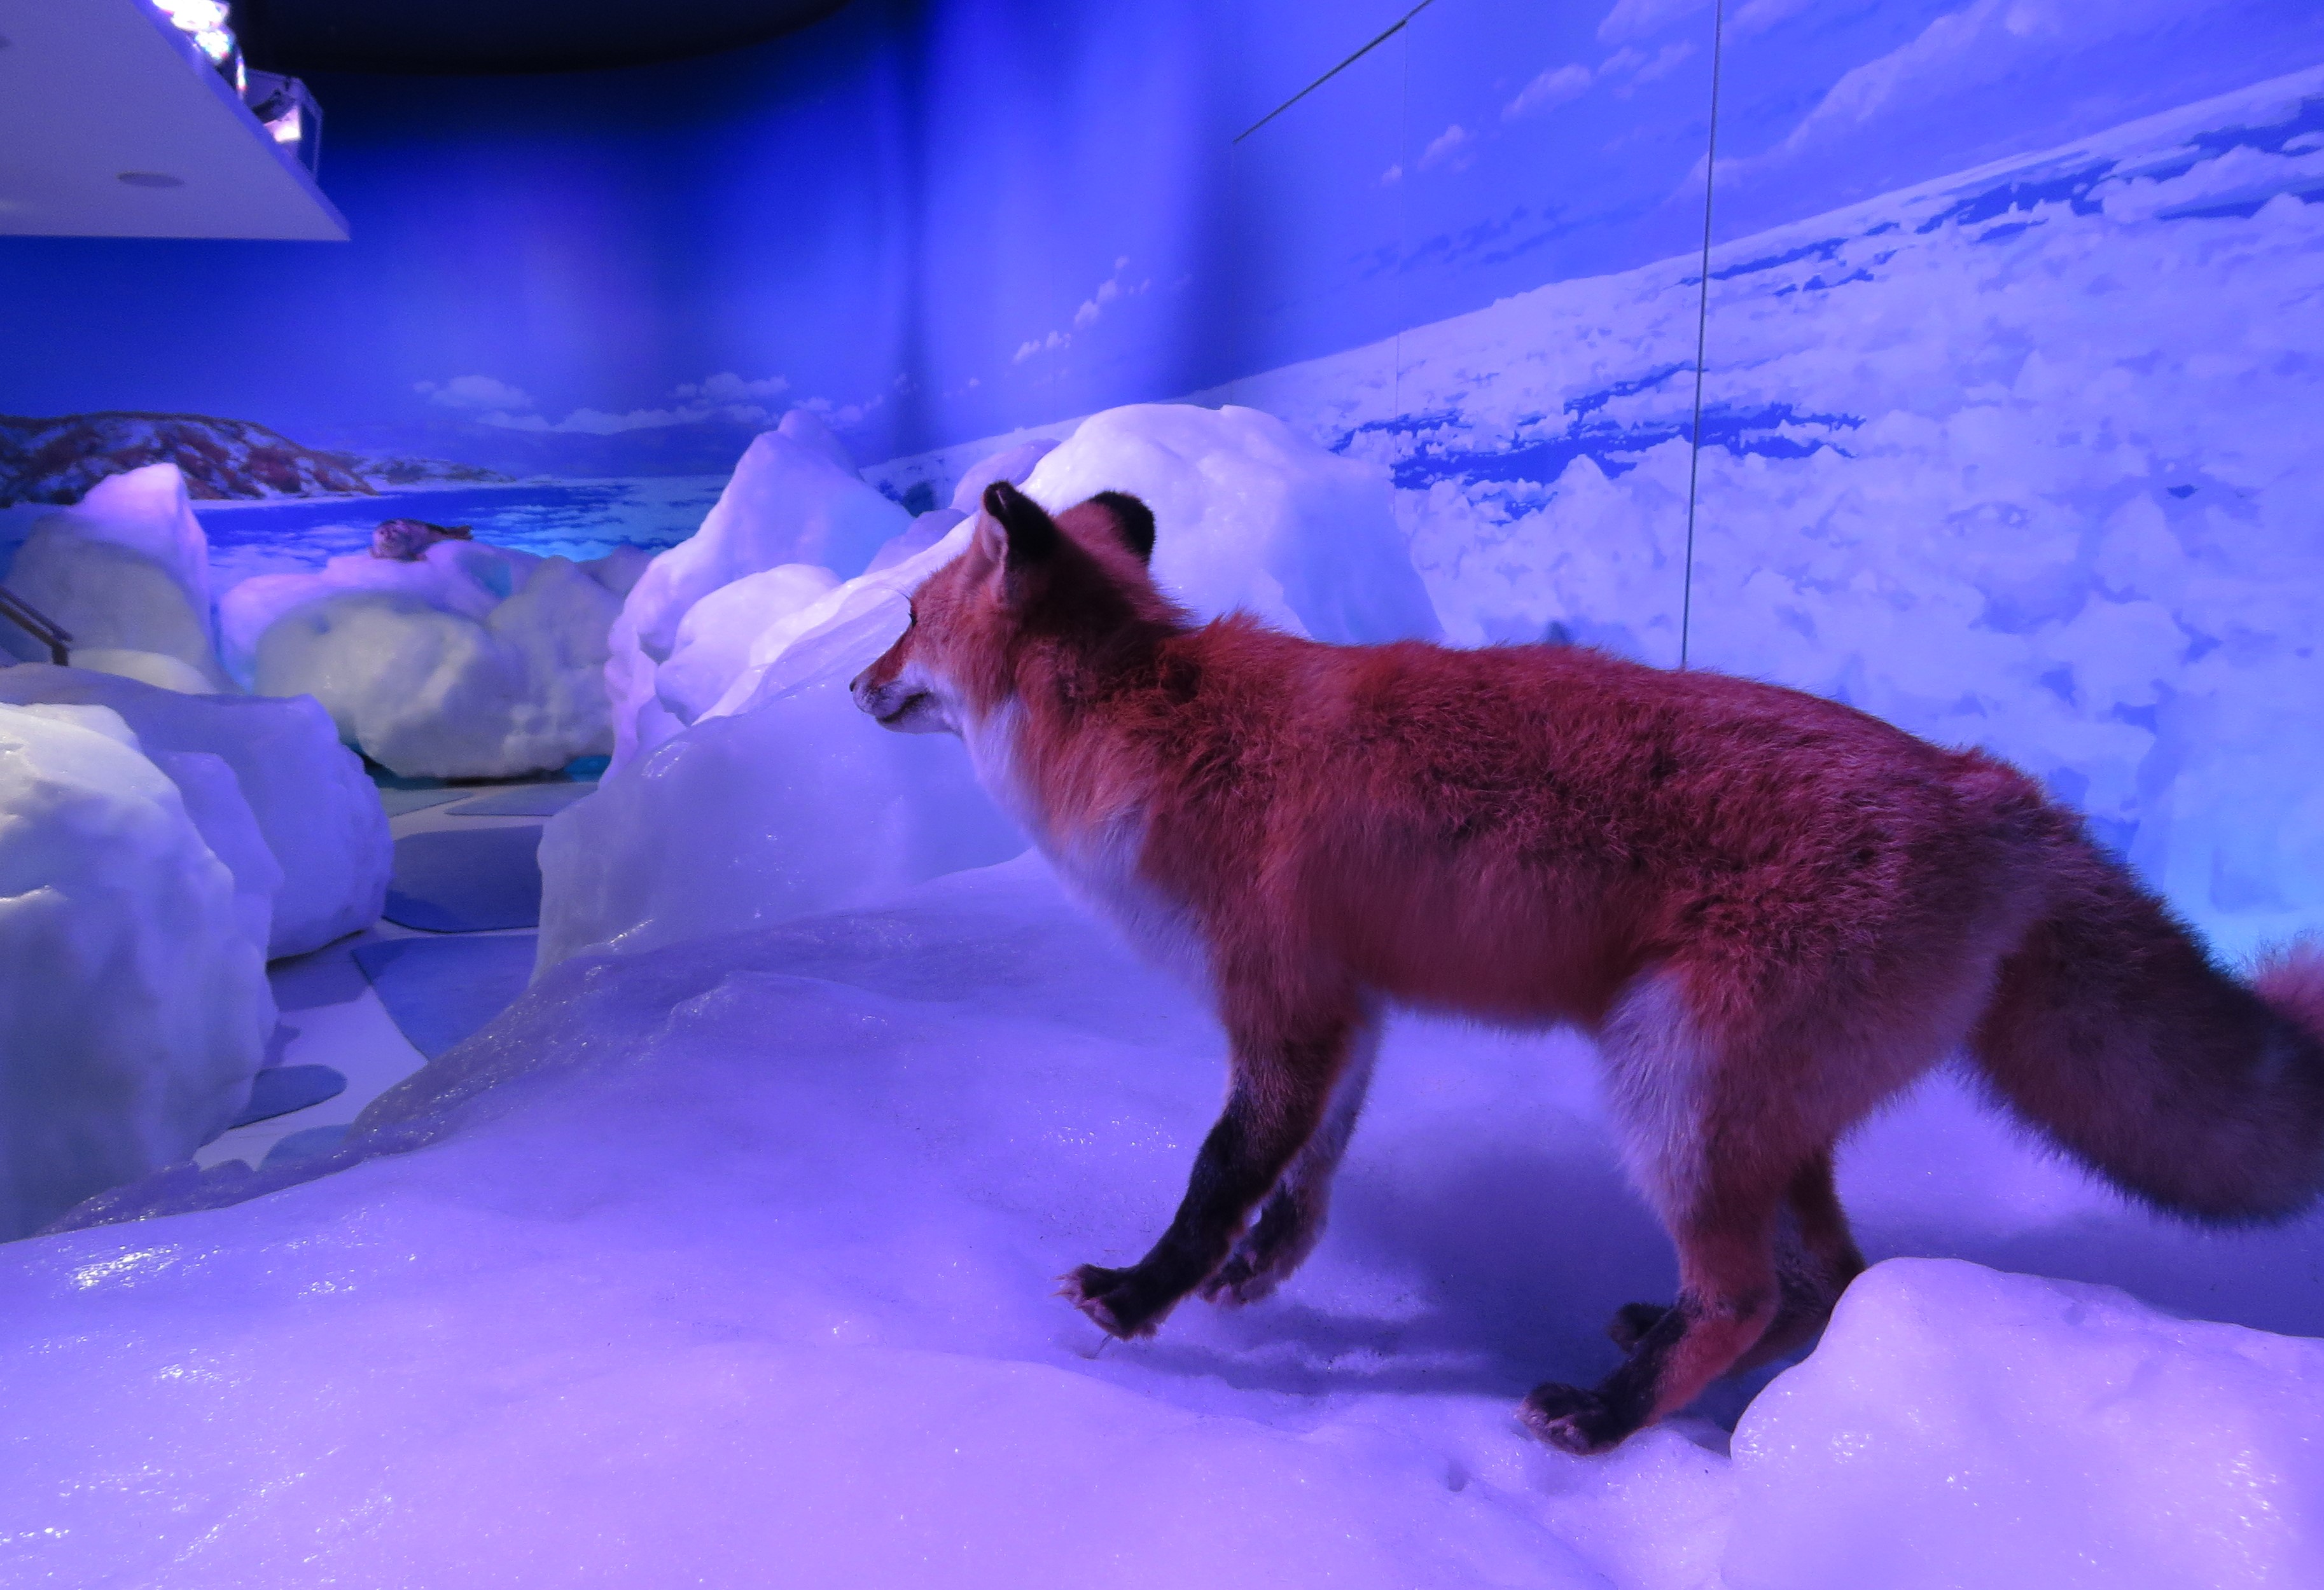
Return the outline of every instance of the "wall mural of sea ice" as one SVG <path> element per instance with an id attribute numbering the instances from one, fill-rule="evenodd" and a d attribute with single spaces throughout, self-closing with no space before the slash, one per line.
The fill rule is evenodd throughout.
<path id="1" fill-rule="evenodd" d="M 2324 470 L 2304 437 L 2324 395 L 2324 68 L 2312 67 L 1738 235 L 1721 235 L 1710 253 L 1708 298 L 1699 255 L 1548 284 L 1361 349 L 1238 381 L 1222 395 L 1271 409 L 1393 470 L 1414 552 L 1452 638 L 1471 643 L 1562 638 L 1775 680 L 1850 702 L 1941 742 L 1981 745 L 2033 770 L 2231 954 L 2314 924 L 2324 912 L 2324 766 L 2308 742 L 2323 670 L 2310 593 L 2324 573 Z M 1782 212 L 1784 190 L 1833 186 L 1784 166 L 1833 103 L 1889 92 L 1990 8 L 1968 7 L 1841 80 L 1784 141 L 1720 162 L 1719 183 L 1746 218 Z M 1869 110 L 1861 133 L 1823 132 L 1828 159 L 1877 170 L 1893 158 Z M 2171 84 L 2150 80 L 2122 99 L 2152 104 Z M 1738 47 L 1729 60 L 1748 91 L 1753 55 Z M 1934 117 L 1947 106 L 1933 90 L 1906 109 Z M 1705 347 L 1696 458 L 1697 331 Z"/>

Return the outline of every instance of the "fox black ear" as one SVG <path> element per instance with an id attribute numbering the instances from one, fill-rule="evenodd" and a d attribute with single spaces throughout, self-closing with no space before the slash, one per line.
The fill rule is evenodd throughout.
<path id="1" fill-rule="evenodd" d="M 1007 481 L 996 481 L 985 490 L 982 499 L 983 510 L 1000 526 L 1006 538 L 1005 566 L 1011 571 L 1019 571 L 1047 560 L 1058 547 L 1063 535 L 1047 511 Z"/>
<path id="2" fill-rule="evenodd" d="M 1156 542 L 1156 520 L 1150 509 L 1138 497 L 1125 492 L 1108 490 L 1089 500 L 1102 507 L 1111 516 L 1117 534 L 1123 544 L 1142 563 L 1149 563 Z"/>

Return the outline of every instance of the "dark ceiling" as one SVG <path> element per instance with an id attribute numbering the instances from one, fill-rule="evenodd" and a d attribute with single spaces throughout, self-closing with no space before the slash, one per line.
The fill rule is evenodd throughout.
<path id="1" fill-rule="evenodd" d="M 331 70 L 411 73 L 502 73 L 579 70 L 668 60 L 753 44 L 807 25 L 840 9 L 847 0 L 232 0 L 233 23 L 254 68 L 289 74 Z"/>

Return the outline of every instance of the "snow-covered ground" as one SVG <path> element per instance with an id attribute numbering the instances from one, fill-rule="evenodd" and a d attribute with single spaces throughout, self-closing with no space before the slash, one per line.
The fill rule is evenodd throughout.
<path id="1" fill-rule="evenodd" d="M 0 1580 L 76 1585 L 752 1583 L 821 1585 L 1234 1585 L 1687 1586 L 1828 1586 L 2297 1584 L 2316 1562 L 2315 1348 L 1972 1271 L 1874 1271 L 1812 1369 L 1754 1407 L 1731 1460 L 1716 1422 L 1684 1419 L 1593 1460 L 1561 1456 L 1519 1431 L 1513 1402 L 1539 1378 L 1594 1379 L 1615 1357 L 1599 1328 L 1619 1303 L 1670 1293 L 1668 1249 L 1615 1165 L 1582 1043 L 1412 1020 L 1395 1026 L 1323 1245 L 1276 1299 L 1236 1313 L 1188 1303 L 1151 1344 L 1109 1345 L 1052 1291 L 1072 1264 L 1132 1258 L 1166 1220 L 1221 1090 L 1220 1037 L 1192 996 L 1129 960 L 1030 858 L 928 884 L 887 905 L 554 970 L 498 1023 L 377 1103 L 336 1157 L 259 1173 L 274 1194 L 170 1219 L 97 1227 L 0 1250 L 0 1347 L 21 1369 L 0 1416 L 15 1478 L 0 1491 Z M 1945 1083 L 1867 1129 L 1842 1165 L 1867 1246 L 2126 1284 L 2165 1305 L 2274 1330 L 2324 1331 L 2317 1222 L 2254 1236 L 2204 1236 L 2152 1220 L 2025 1150 Z M 1876 1509 L 1918 1497 L 1986 1521 L 1900 1554 Z"/>

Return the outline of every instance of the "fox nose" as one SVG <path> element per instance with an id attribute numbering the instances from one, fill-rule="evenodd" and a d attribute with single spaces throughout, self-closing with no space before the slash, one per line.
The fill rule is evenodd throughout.
<path id="1" fill-rule="evenodd" d="M 871 681 L 872 669 L 868 668 L 855 676 L 849 686 L 852 697 L 861 711 L 877 715 L 879 688 Z"/>

